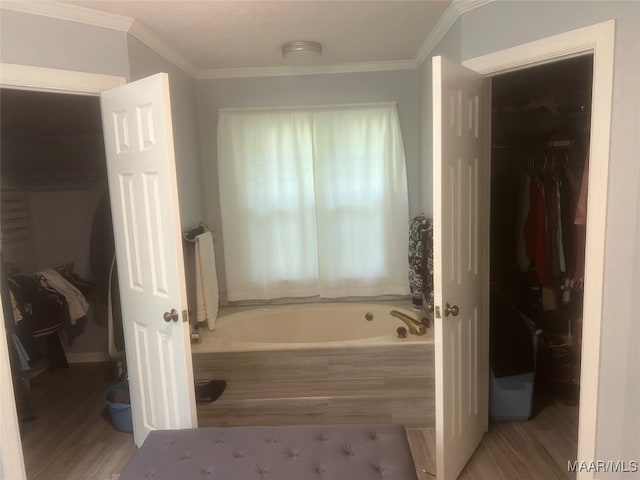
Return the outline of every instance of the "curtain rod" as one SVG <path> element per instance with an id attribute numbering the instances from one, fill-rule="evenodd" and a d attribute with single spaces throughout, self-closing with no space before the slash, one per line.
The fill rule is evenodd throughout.
<path id="1" fill-rule="evenodd" d="M 219 109 L 219 113 L 239 113 L 262 112 L 266 112 L 270 111 L 277 112 L 307 110 L 326 110 L 352 108 L 363 108 L 387 106 L 397 106 L 397 101 L 386 101 L 388 102 L 360 103 L 332 104 L 316 105 L 281 106 L 267 107 L 251 107 L 229 108 L 223 108 Z"/>

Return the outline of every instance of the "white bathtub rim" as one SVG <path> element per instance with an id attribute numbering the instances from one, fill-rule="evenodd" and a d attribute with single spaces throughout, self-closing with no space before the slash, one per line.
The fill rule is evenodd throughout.
<path id="1" fill-rule="evenodd" d="M 219 352 L 293 350 L 343 348 L 354 348 L 372 346 L 433 343 L 433 331 L 430 327 L 425 335 L 408 335 L 404 338 L 398 338 L 395 334 L 395 328 L 390 328 L 388 334 L 380 336 L 313 342 L 261 342 L 241 340 L 233 340 L 218 336 L 216 330 L 201 329 L 202 343 L 191 346 L 194 353 Z M 420 314 L 409 308 L 406 301 L 370 301 L 365 303 L 361 302 L 312 303 L 306 304 L 274 305 L 244 306 L 222 308 L 219 318 L 220 325 L 224 324 L 227 318 L 237 314 L 246 313 L 250 316 L 255 316 L 261 313 L 271 313 L 279 311 L 294 311 L 341 310 L 345 308 L 356 309 L 361 312 L 382 308 L 391 310 L 396 309 L 414 318 L 418 318 Z M 399 319 L 398 326 L 404 325 Z"/>
<path id="2" fill-rule="evenodd" d="M 192 353 L 197 354 L 223 352 L 275 351 L 282 350 L 317 350 L 337 348 L 362 348 L 378 346 L 388 346 L 399 347 L 407 345 L 433 344 L 433 331 L 430 327 L 425 335 L 409 335 L 403 339 L 393 336 L 373 337 L 355 340 L 346 340 L 326 342 L 312 342 L 298 343 L 252 342 L 228 341 L 214 336 L 215 332 L 209 331 L 203 333 L 203 343 L 192 345 Z"/>

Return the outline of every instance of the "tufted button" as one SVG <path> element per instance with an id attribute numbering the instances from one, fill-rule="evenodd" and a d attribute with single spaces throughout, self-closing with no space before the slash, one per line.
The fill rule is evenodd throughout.
<path id="1" fill-rule="evenodd" d="M 187 461 L 191 460 L 193 456 L 193 452 L 189 451 L 185 451 L 182 455 L 180 460 Z"/>
<path id="2" fill-rule="evenodd" d="M 270 470 L 270 466 L 268 465 L 263 466 L 259 465 L 256 466 L 256 471 L 263 476 L 268 474 Z"/>
<path id="3" fill-rule="evenodd" d="M 211 478 L 213 474 L 213 467 L 202 467 L 201 472 L 202 477 L 205 478 Z"/>
<path id="4" fill-rule="evenodd" d="M 269 438 L 268 437 L 265 441 L 265 443 L 274 444 L 278 443 L 277 439 L 273 437 Z"/>
<path id="5" fill-rule="evenodd" d="M 240 449 L 242 450 L 235 450 L 233 454 L 234 458 L 238 459 L 246 457 L 248 450 L 244 449 Z"/>
<path id="6" fill-rule="evenodd" d="M 316 466 L 315 469 L 317 473 L 322 474 L 325 472 L 326 472 L 326 465 L 322 464 L 320 464 Z"/>
<path id="7" fill-rule="evenodd" d="M 299 457 L 300 453 L 300 450 L 294 449 L 289 449 L 287 452 L 289 458 L 294 458 Z"/>
<path id="8" fill-rule="evenodd" d="M 370 435 L 369 434 L 371 440 L 380 440 L 381 437 L 379 433 L 377 431 L 375 432 L 371 432 Z"/>
<path id="9" fill-rule="evenodd" d="M 317 440 L 322 441 L 328 441 L 328 436 L 325 432 L 321 432 L 317 437 Z"/>
<path id="10" fill-rule="evenodd" d="M 350 444 L 346 444 L 344 445 L 343 446 L 343 451 L 345 454 L 346 455 L 350 457 L 354 457 L 356 453 Z"/>
<path id="11" fill-rule="evenodd" d="M 372 465 L 373 469 L 379 472 L 380 473 L 382 473 L 387 469 L 379 463 Z"/>
<path id="12" fill-rule="evenodd" d="M 217 444 L 223 444 L 226 442 L 222 439 L 214 439 L 212 442 L 212 443 Z"/>
<path id="13" fill-rule="evenodd" d="M 175 441 L 174 441 L 173 437 L 170 437 L 164 442 L 165 446 L 170 446 L 174 445 Z"/>

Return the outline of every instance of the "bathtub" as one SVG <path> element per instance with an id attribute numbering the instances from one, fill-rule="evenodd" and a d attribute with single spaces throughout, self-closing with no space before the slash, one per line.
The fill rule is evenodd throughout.
<path id="1" fill-rule="evenodd" d="M 201 344 L 192 346 L 194 352 L 321 348 L 347 346 L 422 343 L 433 341 L 432 329 L 428 329 L 426 334 L 420 336 L 408 334 L 405 338 L 399 338 L 396 334 L 397 327 L 406 325 L 400 320 L 390 315 L 390 310 L 397 310 L 415 319 L 420 318 L 418 313 L 404 307 L 407 302 L 373 303 L 326 303 L 287 305 L 246 308 L 239 307 L 222 309 L 217 321 L 215 331 L 201 330 L 203 340 Z"/>
<path id="2" fill-rule="evenodd" d="M 192 346 L 194 376 L 197 381 L 226 380 L 228 389 L 213 403 L 198 403 L 198 424 L 203 427 L 214 426 L 368 423 L 399 423 L 414 427 L 434 427 L 434 357 L 432 328 L 423 336 L 409 335 L 405 338 L 396 337 L 396 328 L 405 324 L 388 313 L 396 309 L 416 319 L 418 313 L 406 308 L 408 302 L 368 303 L 335 303 L 226 308 L 221 311 L 215 331 L 203 331 L 203 343 Z M 372 320 L 366 320 L 367 313 L 372 313 Z"/>

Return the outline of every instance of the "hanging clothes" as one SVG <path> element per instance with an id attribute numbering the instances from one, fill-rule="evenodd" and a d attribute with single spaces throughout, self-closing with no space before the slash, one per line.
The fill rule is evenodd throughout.
<path id="1" fill-rule="evenodd" d="M 554 174 L 553 178 L 555 183 L 555 189 L 556 201 L 554 207 L 557 213 L 557 220 L 556 231 L 555 246 L 558 252 L 559 270 L 562 277 L 566 272 L 566 262 L 564 250 L 564 245 L 562 227 L 562 218 L 561 199 L 560 197 L 561 193 L 560 188 L 561 182 L 558 176 Z"/>
<path id="2" fill-rule="evenodd" d="M 79 290 L 69 282 L 61 275 L 53 269 L 44 269 L 37 272 L 35 278 L 40 282 L 42 289 L 51 290 L 61 295 L 65 298 L 68 309 L 71 325 L 75 325 L 79 319 L 85 317 L 89 309 L 89 305 L 85 298 Z"/>
<path id="3" fill-rule="evenodd" d="M 584 242 L 580 241 L 578 227 L 586 222 L 586 207 L 588 167 L 588 162 L 579 170 L 566 166 L 558 171 L 554 168 L 552 173 L 525 174 L 521 190 L 517 217 L 516 260 L 519 270 L 524 273 L 534 269 L 540 284 L 549 288 L 558 293 L 562 293 L 564 304 L 569 300 L 563 290 L 576 282 L 581 283 L 584 273 L 584 260 L 578 255 Z M 546 302 L 548 306 L 555 302 Z M 548 293 L 545 298 L 551 299 Z"/>
<path id="4" fill-rule="evenodd" d="M 566 276 L 571 279 L 575 276 L 576 260 L 577 243 L 576 236 L 576 228 L 573 219 L 575 210 L 569 180 L 564 168 L 560 173 L 560 193 L 561 225 L 566 272 Z"/>
<path id="5" fill-rule="evenodd" d="M 575 224 L 582 225 L 586 225 L 586 221 L 588 184 L 589 160 L 587 156 L 587 160 L 585 161 L 584 168 L 581 181 L 580 191 L 577 203 L 575 217 Z"/>
<path id="6" fill-rule="evenodd" d="M 529 212 L 530 190 L 531 177 L 529 174 L 525 174 L 521 181 L 521 195 L 519 200 L 519 204 L 517 222 L 517 244 L 516 249 L 518 266 L 521 272 L 527 272 L 531 266 L 531 262 L 527 250 L 525 234 L 525 227 Z"/>
<path id="7" fill-rule="evenodd" d="M 547 217 L 547 230 L 545 250 L 546 257 L 547 275 L 543 282 L 547 284 L 560 277 L 560 265 L 559 252 L 557 246 L 558 220 L 558 208 L 559 200 L 557 197 L 557 186 L 554 178 L 550 175 L 544 175 L 543 180 L 545 195 L 545 209 Z"/>
<path id="8" fill-rule="evenodd" d="M 544 283 L 548 277 L 546 242 L 546 231 L 547 225 L 544 186 L 538 177 L 532 177 L 530 184 L 529 209 L 529 213 L 525 223 L 524 232 L 526 243 L 526 250 L 529 257 L 536 272 L 540 283 Z"/>

